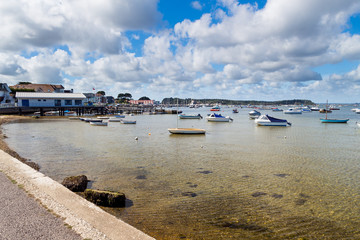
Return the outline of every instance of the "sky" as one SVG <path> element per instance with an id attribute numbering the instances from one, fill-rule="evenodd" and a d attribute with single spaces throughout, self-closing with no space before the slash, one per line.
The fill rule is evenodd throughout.
<path id="1" fill-rule="evenodd" d="M 135 100 L 145 96 L 159 101 L 167 97 L 194 98 L 213 98 L 239 100 L 263 100 L 268 101 L 292 99 L 308 99 L 314 102 L 326 102 L 349 103 L 360 102 L 360 1 L 355 0 L 218 0 L 22 0 L 0 1 L 0 82 L 4 82 L 11 86 L 24 81 L 36 83 L 62 84 L 65 88 L 84 93 L 102 91 L 115 97 L 120 93 L 131 93 Z"/>

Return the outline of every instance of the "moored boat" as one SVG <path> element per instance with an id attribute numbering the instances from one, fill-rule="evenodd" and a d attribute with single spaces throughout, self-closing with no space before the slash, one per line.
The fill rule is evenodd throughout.
<path id="1" fill-rule="evenodd" d="M 260 112 L 256 110 L 253 110 L 248 113 L 250 118 L 250 119 L 254 119 L 260 116 L 262 114 Z"/>
<path id="2" fill-rule="evenodd" d="M 199 114 L 195 115 L 197 114 L 180 114 L 178 115 L 180 119 L 202 119 L 203 117 Z"/>
<path id="3" fill-rule="evenodd" d="M 94 121 L 90 121 L 90 125 L 95 126 L 106 126 L 109 124 L 106 122 L 102 122 Z"/>
<path id="4" fill-rule="evenodd" d="M 284 114 L 302 114 L 302 110 L 301 109 L 289 108 L 289 109 L 284 111 Z"/>
<path id="5" fill-rule="evenodd" d="M 332 111 L 328 109 L 321 109 L 320 108 L 319 113 L 331 113 Z"/>
<path id="6" fill-rule="evenodd" d="M 220 107 L 218 106 L 216 106 L 212 108 L 211 107 L 210 111 L 220 111 Z"/>
<path id="7" fill-rule="evenodd" d="M 346 123 L 350 120 L 348 119 L 332 119 L 324 118 L 326 119 L 320 118 L 320 121 L 323 123 Z"/>
<path id="8" fill-rule="evenodd" d="M 207 132 L 203 129 L 191 128 L 169 128 L 168 131 L 173 134 L 204 134 Z"/>
<path id="9" fill-rule="evenodd" d="M 256 119 L 255 118 L 255 122 L 257 125 L 264 126 L 287 126 L 287 125 L 291 126 L 291 123 L 284 119 L 280 119 L 272 117 L 266 114 L 267 115 L 262 115 Z"/>
<path id="10" fill-rule="evenodd" d="M 136 120 L 128 120 L 122 119 L 120 122 L 120 123 L 125 124 L 136 124 Z"/>
<path id="11" fill-rule="evenodd" d="M 210 115 L 206 117 L 207 121 L 212 122 L 226 122 L 233 121 L 233 119 L 228 116 L 225 117 L 220 114 L 213 113 L 211 114 Z"/>
<path id="12" fill-rule="evenodd" d="M 326 104 L 326 108 L 322 110 L 326 111 L 324 112 L 326 113 L 325 118 L 320 118 L 320 121 L 323 123 L 346 123 L 350 120 L 348 119 L 328 119 L 327 116 L 327 112 L 328 114 L 330 110 L 330 112 L 332 111 L 327 108 L 328 102 Z M 320 111 L 321 113 L 321 110 Z"/>
<path id="13" fill-rule="evenodd" d="M 237 108 L 235 108 L 234 110 L 233 108 L 233 113 L 239 113 L 239 112 Z"/>
<path id="14" fill-rule="evenodd" d="M 107 120 L 110 122 L 120 122 L 121 120 L 121 118 L 113 117 L 111 117 Z"/>

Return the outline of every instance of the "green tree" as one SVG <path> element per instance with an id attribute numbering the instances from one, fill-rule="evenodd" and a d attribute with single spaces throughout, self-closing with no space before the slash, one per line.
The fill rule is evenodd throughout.
<path id="1" fill-rule="evenodd" d="M 132 95 L 130 93 L 126 93 L 125 92 L 124 97 L 129 100 L 132 99 Z"/>
<path id="2" fill-rule="evenodd" d="M 105 96 L 105 92 L 103 91 L 98 91 L 97 94 L 101 94 L 101 95 Z"/>
<path id="3" fill-rule="evenodd" d="M 144 96 L 140 98 L 138 99 L 140 100 L 151 100 L 151 99 L 145 96 Z"/>

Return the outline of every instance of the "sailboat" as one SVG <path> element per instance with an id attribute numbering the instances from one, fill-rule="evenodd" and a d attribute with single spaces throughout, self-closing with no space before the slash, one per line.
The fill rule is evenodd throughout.
<path id="1" fill-rule="evenodd" d="M 178 128 L 178 116 L 177 119 L 177 127 L 175 128 L 169 128 L 168 131 L 172 134 L 205 134 L 205 129 L 191 128 Z M 179 112 L 178 109 L 178 98 L 177 101 L 177 113 Z"/>
<path id="2" fill-rule="evenodd" d="M 325 112 L 326 113 L 326 117 L 324 118 L 320 118 L 320 121 L 323 123 L 346 123 L 350 120 L 348 119 L 331 119 L 327 118 L 328 108 L 328 102 L 327 100 Z"/>

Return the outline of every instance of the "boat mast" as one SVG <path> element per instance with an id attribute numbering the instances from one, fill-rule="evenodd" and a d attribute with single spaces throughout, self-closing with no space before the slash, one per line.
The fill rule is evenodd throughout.
<path id="1" fill-rule="evenodd" d="M 324 119 L 327 119 L 328 105 L 328 101 L 327 99 L 325 111 L 326 115 L 326 118 Z"/>
<path id="2" fill-rule="evenodd" d="M 176 128 L 178 128 L 178 121 L 179 115 L 178 111 L 179 105 L 179 98 L 177 98 L 177 108 L 176 115 L 177 123 Z"/>

